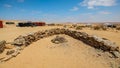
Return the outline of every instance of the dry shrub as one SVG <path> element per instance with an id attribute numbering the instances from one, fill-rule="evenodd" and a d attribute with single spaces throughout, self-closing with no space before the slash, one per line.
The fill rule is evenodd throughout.
<path id="1" fill-rule="evenodd" d="M 96 30 L 107 30 L 107 28 L 106 27 L 102 25 L 103 26 L 94 26 L 93 29 Z"/>
<path id="2" fill-rule="evenodd" d="M 68 26 L 64 25 L 63 27 L 66 28 Z"/>
<path id="3" fill-rule="evenodd" d="M 73 26 L 68 27 L 71 28 L 73 28 Z"/>
<path id="4" fill-rule="evenodd" d="M 56 24 L 56 26 L 63 26 L 63 24 Z"/>
<path id="5" fill-rule="evenodd" d="M 116 30 L 120 30 L 120 27 L 116 27 Z"/>
<path id="6" fill-rule="evenodd" d="M 77 27 L 78 26 L 74 24 L 73 26 L 72 24 L 73 28 Z"/>
<path id="7" fill-rule="evenodd" d="M 85 25 L 85 27 L 91 28 L 93 26 L 91 25 Z"/>
<path id="8" fill-rule="evenodd" d="M 73 25 L 75 24 L 71 25 L 70 24 L 69 28 L 76 28 L 77 25 Z"/>
<path id="9" fill-rule="evenodd" d="M 49 24 L 47 25 L 49 26 L 55 26 L 55 24 L 53 23 Z"/>
<path id="10" fill-rule="evenodd" d="M 82 27 L 81 26 L 77 26 L 76 29 L 77 30 L 82 30 Z"/>
<path id="11" fill-rule="evenodd" d="M 5 47 L 5 49 L 11 49 L 15 47 L 16 46 L 10 45 L 12 44 L 7 44 Z"/>
<path id="12" fill-rule="evenodd" d="M 94 26 L 93 29 L 96 30 L 100 30 L 100 26 Z"/>
<path id="13" fill-rule="evenodd" d="M 102 31 L 103 30 L 107 30 L 107 27 L 103 26 L 101 26 Z"/>

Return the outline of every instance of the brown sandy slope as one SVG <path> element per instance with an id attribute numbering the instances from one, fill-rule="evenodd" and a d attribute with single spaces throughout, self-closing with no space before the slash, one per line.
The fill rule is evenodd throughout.
<path id="1" fill-rule="evenodd" d="M 59 44 L 55 44 L 51 43 L 51 39 L 52 39 L 56 36 L 53 36 L 39 40 L 40 41 L 35 42 L 31 45 L 24 49 L 21 54 L 16 57 L 5 63 L 0 64 L 0 68 L 109 68 L 109 66 L 107 62 L 107 61 L 108 60 L 103 57 L 99 57 L 97 54 L 95 49 L 77 40 L 65 35 L 61 35 L 63 36 L 69 41 L 66 43 Z"/>

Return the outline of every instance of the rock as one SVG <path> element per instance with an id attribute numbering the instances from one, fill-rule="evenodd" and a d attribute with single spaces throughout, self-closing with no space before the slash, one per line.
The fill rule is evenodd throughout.
<path id="1" fill-rule="evenodd" d="M 6 55 L 10 55 L 14 53 L 16 51 L 14 50 L 10 50 L 8 51 L 7 51 Z"/>
<path id="2" fill-rule="evenodd" d="M 2 53 L 4 51 L 6 42 L 5 40 L 1 41 L 0 42 L 0 53 Z"/>
<path id="3" fill-rule="evenodd" d="M 28 37 L 27 41 L 28 39 L 31 44 L 34 40 L 35 42 L 35 35 L 34 34 L 36 33 L 30 33 L 26 36 Z"/>
<path id="4" fill-rule="evenodd" d="M 114 56 L 116 58 L 120 58 L 120 52 L 114 51 L 112 52 L 111 52 Z"/>
<path id="5" fill-rule="evenodd" d="M 5 47 L 5 49 L 10 49 L 14 48 L 14 45 L 8 44 L 6 44 Z"/>
<path id="6" fill-rule="evenodd" d="M 118 51 L 119 47 L 115 45 L 115 43 L 110 41 L 106 39 L 101 38 L 97 36 L 93 35 L 92 38 L 94 39 L 93 42 L 95 43 L 96 42 L 97 47 L 105 51 Z M 93 46 L 94 46 L 94 45 L 93 44 Z"/>
<path id="7" fill-rule="evenodd" d="M 58 44 L 59 43 L 63 43 L 68 41 L 63 37 L 57 36 L 55 38 L 51 40 L 52 42 Z"/>
<path id="8" fill-rule="evenodd" d="M 5 62 L 13 58 L 14 57 L 15 57 L 19 54 L 20 54 L 21 49 L 22 51 L 21 47 L 16 46 L 16 47 L 8 51 L 7 51 L 6 55 L 8 56 L 6 56 L 1 59 L 0 58 L 0 62 Z"/>
<path id="9" fill-rule="evenodd" d="M 5 62 L 11 59 L 12 57 L 12 55 L 10 55 L 1 60 L 1 62 Z"/>
<path id="10" fill-rule="evenodd" d="M 101 42 L 103 41 L 103 39 L 95 35 L 92 36 L 96 41 Z"/>
<path id="11" fill-rule="evenodd" d="M 25 45 L 26 43 L 24 36 L 20 36 L 14 40 L 13 44 L 19 46 Z"/>
<path id="12" fill-rule="evenodd" d="M 61 42 L 57 41 L 52 41 L 56 44 L 59 44 Z"/>
<path id="13" fill-rule="evenodd" d="M 35 39 L 35 41 L 39 40 L 39 32 L 35 32 L 37 33 L 34 33 Z"/>
<path id="14" fill-rule="evenodd" d="M 58 44 L 59 43 L 63 43 L 68 41 L 63 37 L 57 36 L 55 38 L 51 40 L 52 42 Z"/>
<path id="15" fill-rule="evenodd" d="M 19 53 L 20 55 L 20 51 L 14 51 L 16 52 L 11 55 L 14 57 L 16 57 Z"/>
<path id="16" fill-rule="evenodd" d="M 84 32 L 80 32 L 72 30 L 61 28 L 63 29 L 58 28 L 54 28 L 54 29 L 39 31 L 34 33 L 30 33 L 26 35 L 17 37 L 14 41 L 14 45 L 21 46 L 26 45 L 26 46 L 31 44 L 31 43 L 40 39 L 46 37 L 59 34 L 65 34 L 79 40 L 84 42 L 84 43 L 88 44 L 93 47 L 104 51 L 110 52 L 114 52 L 115 51 L 119 52 L 119 48 L 115 43 L 110 41 L 107 39 L 102 38 L 95 35 L 91 36 L 93 35 L 88 35 L 88 34 Z M 56 36 L 55 38 L 50 41 L 54 43 L 57 44 L 67 42 L 67 41 L 64 37 Z"/>

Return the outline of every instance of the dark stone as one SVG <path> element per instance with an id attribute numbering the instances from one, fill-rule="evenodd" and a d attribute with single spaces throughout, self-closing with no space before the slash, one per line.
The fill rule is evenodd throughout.
<path id="1" fill-rule="evenodd" d="M 62 43 L 67 42 L 67 41 L 64 37 L 56 36 L 55 38 L 50 41 L 57 44 Z"/>
<path id="2" fill-rule="evenodd" d="M 14 53 L 16 51 L 14 50 L 9 50 L 11 51 L 7 51 L 6 55 L 9 55 Z"/>
<path id="3" fill-rule="evenodd" d="M 0 53 L 2 53 L 4 51 L 6 42 L 5 40 L 1 41 L 0 42 Z"/>

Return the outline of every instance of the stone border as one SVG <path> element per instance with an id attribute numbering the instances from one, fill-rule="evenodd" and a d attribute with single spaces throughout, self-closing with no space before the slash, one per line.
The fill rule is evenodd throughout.
<path id="1" fill-rule="evenodd" d="M 1 41 L 0 42 L 0 53 L 2 53 L 4 51 L 6 42 L 5 40 Z"/>
<path id="2" fill-rule="evenodd" d="M 21 47 L 19 46 L 27 46 L 31 44 L 31 43 L 41 39 L 45 37 L 46 37 L 59 34 L 64 34 L 70 36 L 83 42 L 97 49 L 98 49 L 111 53 L 115 58 L 119 58 L 120 57 L 120 53 L 119 48 L 116 44 L 106 39 L 102 38 L 99 37 L 94 35 L 92 36 L 93 35 L 88 35 L 88 34 L 84 32 L 80 32 L 67 29 L 61 28 L 62 29 L 58 28 L 54 28 L 54 29 L 47 30 L 35 32 L 36 33 L 30 33 L 26 35 L 21 35 L 15 39 L 14 38 L 13 45 Z"/>
<path id="3" fill-rule="evenodd" d="M 65 34 L 79 40 L 84 42 L 84 43 L 88 44 L 93 47 L 99 49 L 103 50 L 104 51 L 111 51 L 109 52 L 115 51 L 119 51 L 119 47 L 114 43 L 106 39 L 102 38 L 99 37 L 94 35 L 93 36 L 91 35 L 86 34 L 88 33 L 83 32 L 73 31 L 68 29 L 64 29 L 56 28 L 57 29 L 52 29 L 48 30 L 40 31 L 34 33 L 30 33 L 27 35 L 22 35 L 16 38 L 13 43 L 14 45 L 21 46 L 26 45 L 27 46 L 31 44 L 31 43 L 40 39 L 46 37 L 53 35 L 60 34 Z"/>

